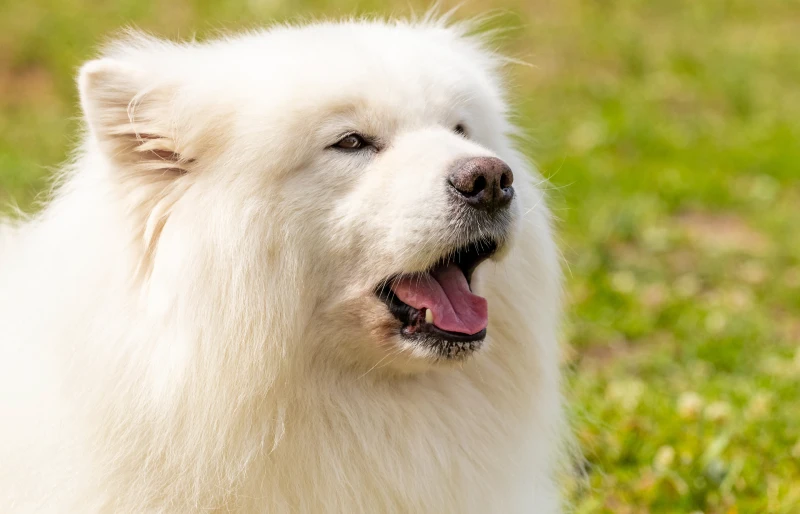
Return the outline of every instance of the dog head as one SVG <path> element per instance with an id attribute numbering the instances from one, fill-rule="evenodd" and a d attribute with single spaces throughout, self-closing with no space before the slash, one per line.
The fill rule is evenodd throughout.
<path id="1" fill-rule="evenodd" d="M 120 197 L 135 232 L 133 242 L 140 266 L 136 273 L 161 305 L 182 305 L 186 323 L 201 325 L 214 318 L 215 337 L 250 349 L 267 347 L 316 360 L 416 369 L 465 360 L 482 348 L 493 316 L 491 297 L 481 297 L 481 275 L 488 259 L 500 263 L 518 236 L 523 207 L 535 209 L 542 198 L 524 161 L 514 149 L 499 73 L 502 60 L 459 27 L 435 22 L 390 24 L 365 22 L 287 27 L 206 43 L 176 44 L 133 35 L 109 47 L 101 59 L 85 64 L 78 83 L 90 134 L 88 146 Z"/>

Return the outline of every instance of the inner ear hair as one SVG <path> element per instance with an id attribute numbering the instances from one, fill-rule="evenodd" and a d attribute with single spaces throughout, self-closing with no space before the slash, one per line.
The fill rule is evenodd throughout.
<path id="1" fill-rule="evenodd" d="M 195 162 L 194 158 L 185 159 L 182 154 L 176 151 L 174 143 L 172 139 L 152 134 L 135 134 L 138 145 L 134 146 L 134 151 L 140 154 L 143 161 L 152 161 L 155 169 L 181 174 L 186 173 L 189 166 Z"/>

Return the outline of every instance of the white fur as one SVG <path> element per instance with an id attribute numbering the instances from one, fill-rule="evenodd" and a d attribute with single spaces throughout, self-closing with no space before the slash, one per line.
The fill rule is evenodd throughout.
<path id="1" fill-rule="evenodd" d="M 177 513 L 200 512 L 287 513 L 551 513 L 560 510 L 555 475 L 563 427 L 556 342 L 560 273 L 543 196 L 524 159 L 514 150 L 499 78 L 501 60 L 461 28 L 438 21 L 396 22 L 353 21 L 277 28 L 204 43 L 175 44 L 133 34 L 81 68 L 79 84 L 87 131 L 81 149 L 50 204 L 38 216 L 0 232 L 0 502 L 3 513 Z M 501 257 L 478 268 L 473 287 L 489 300 L 490 324 L 484 350 L 451 365 L 399 340 L 385 307 L 371 292 L 389 275 L 425 269 L 454 245 L 443 185 L 448 164 L 461 157 L 501 156 L 515 170 L 514 230 Z M 385 149 L 348 155 L 326 148 L 350 129 L 378 136 Z M 456 123 L 466 124 L 469 140 L 451 131 Z"/>

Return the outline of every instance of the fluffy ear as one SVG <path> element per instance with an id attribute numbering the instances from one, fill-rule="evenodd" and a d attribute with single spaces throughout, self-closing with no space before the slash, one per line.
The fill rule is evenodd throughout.
<path id="1" fill-rule="evenodd" d="M 141 171 L 159 170 L 185 173 L 193 159 L 182 151 L 174 133 L 177 122 L 174 102 L 177 91 L 177 86 L 159 82 L 148 72 L 126 62 L 105 58 L 88 62 L 81 69 L 78 81 L 82 107 L 92 135 L 99 144 L 105 154 L 119 164 Z"/>

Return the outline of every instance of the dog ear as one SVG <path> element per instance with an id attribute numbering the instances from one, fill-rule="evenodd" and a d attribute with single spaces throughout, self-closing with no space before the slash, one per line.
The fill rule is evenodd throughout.
<path id="1" fill-rule="evenodd" d="M 178 85 L 161 82 L 150 72 L 123 61 L 108 58 L 87 62 L 80 71 L 78 82 L 82 108 L 93 138 L 107 157 L 131 171 L 143 172 L 152 171 L 186 173 L 194 160 L 188 153 L 189 148 L 181 148 L 175 132 L 177 125 L 175 100 L 178 92 Z"/>

